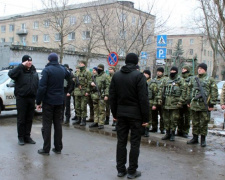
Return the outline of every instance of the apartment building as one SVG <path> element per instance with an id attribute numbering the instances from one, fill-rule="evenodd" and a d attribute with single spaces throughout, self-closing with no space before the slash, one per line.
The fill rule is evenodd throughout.
<path id="1" fill-rule="evenodd" d="M 120 56 L 124 56 L 129 52 L 134 52 L 140 55 L 143 50 L 149 54 L 153 54 L 155 44 L 153 42 L 154 36 L 155 16 L 152 15 L 134 8 L 134 3 L 129 1 L 105 0 L 94 1 L 94 2 L 71 5 L 69 5 L 63 8 L 58 8 L 58 11 L 53 11 L 53 9 L 49 9 L 10 16 L 0 18 L 0 43 L 7 43 L 9 42 L 16 45 L 52 48 L 59 48 L 59 52 L 62 50 L 81 52 L 90 57 L 92 53 L 102 54 L 106 55 L 113 51 L 118 53 Z M 143 61 L 141 65 L 143 69 L 151 66 L 154 58 L 154 56 L 149 56 L 147 61 Z"/>
<path id="2" fill-rule="evenodd" d="M 206 36 L 202 34 L 179 34 L 173 35 L 171 34 L 167 36 L 167 59 L 173 59 L 173 53 L 175 52 L 177 43 L 181 43 L 180 44 L 183 50 L 183 54 L 182 56 L 186 59 L 192 59 L 195 57 L 197 57 L 197 63 L 206 63 L 208 67 L 207 71 L 209 75 L 212 75 L 213 67 L 213 51 Z M 182 30 L 178 32 L 182 33 Z"/>

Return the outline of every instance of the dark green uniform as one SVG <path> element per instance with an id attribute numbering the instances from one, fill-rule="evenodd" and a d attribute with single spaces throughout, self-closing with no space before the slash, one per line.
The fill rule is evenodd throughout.
<path id="1" fill-rule="evenodd" d="M 162 139 L 169 139 L 170 136 L 171 134 L 173 138 L 169 140 L 174 140 L 174 137 L 175 132 L 179 118 L 180 114 L 179 113 L 179 109 L 185 101 L 186 94 L 187 90 L 185 82 L 183 78 L 181 78 L 177 73 L 174 78 L 169 77 L 168 79 L 164 79 L 160 87 L 159 94 L 160 99 L 161 97 L 163 108 L 163 115 L 164 123 L 166 131 L 166 136 Z"/>
<path id="2" fill-rule="evenodd" d="M 187 137 L 189 132 L 190 126 L 190 119 L 191 115 L 190 108 L 187 106 L 188 96 L 186 96 L 185 101 L 185 103 L 184 101 L 181 109 L 180 107 L 180 118 L 178 122 L 178 124 L 177 135 L 185 137 Z M 183 79 L 184 78 L 186 85 L 188 85 L 192 77 L 190 73 L 184 73 L 186 74 L 182 74 Z"/>
<path id="3" fill-rule="evenodd" d="M 85 119 L 86 122 L 87 110 L 87 103 L 88 97 L 84 95 L 87 93 L 89 94 L 90 92 L 89 86 L 88 86 L 91 80 L 91 73 L 88 71 L 87 71 L 85 67 L 84 67 L 80 69 L 80 72 L 76 73 L 75 76 L 75 83 L 77 84 L 74 91 L 75 99 L 76 104 L 75 102 L 76 115 L 79 121 L 74 123 L 79 123 L 81 119 Z"/>
<path id="4" fill-rule="evenodd" d="M 96 85 L 95 87 L 91 86 L 90 85 L 91 93 L 91 97 L 93 101 L 94 111 L 94 123 L 100 125 L 98 126 L 102 126 L 104 125 L 105 115 L 106 112 L 105 111 L 106 105 L 104 99 L 105 96 L 109 96 L 108 92 L 109 90 L 109 83 L 110 83 L 106 73 L 104 71 L 99 74 L 95 76 L 93 76 L 91 77 L 96 79 L 94 80 L 93 78 L 91 82 L 96 82 Z M 97 91 L 97 87 L 96 86 L 98 86 L 98 90 Z"/>

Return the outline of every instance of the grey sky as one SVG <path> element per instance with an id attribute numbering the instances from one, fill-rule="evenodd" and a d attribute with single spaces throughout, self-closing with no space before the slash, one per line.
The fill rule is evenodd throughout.
<path id="1" fill-rule="evenodd" d="M 159 19 L 159 17 L 167 18 L 170 14 L 170 18 L 168 22 L 168 26 L 174 27 L 175 26 L 184 26 L 186 25 L 197 6 L 197 0 L 155 0 L 155 2 L 152 14 L 156 15 Z M 0 0 L 0 17 L 19 13 L 34 11 L 37 10 L 42 9 L 42 5 L 41 0 Z M 146 11 L 148 11 L 148 7 L 154 2 L 154 0 L 130 0 L 135 3 L 135 8 L 140 9 Z M 76 3 L 89 2 L 94 0 L 78 0 L 76 1 L 72 1 L 70 2 Z"/>

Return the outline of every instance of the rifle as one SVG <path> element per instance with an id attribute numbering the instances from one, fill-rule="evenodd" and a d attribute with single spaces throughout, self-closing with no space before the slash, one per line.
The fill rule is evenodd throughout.
<path id="1" fill-rule="evenodd" d="M 207 111 L 207 115 L 209 115 L 208 106 L 205 94 L 203 89 L 201 85 L 198 77 L 195 77 L 195 79 L 197 83 L 198 87 L 200 91 L 200 94 L 198 96 L 194 97 L 194 101 L 195 100 L 199 98 L 202 97 L 205 107 Z"/>
<path id="2" fill-rule="evenodd" d="M 224 114 L 224 120 L 222 129 L 224 130 L 225 122 L 225 112 Z"/>
<path id="3" fill-rule="evenodd" d="M 164 105 L 166 97 L 165 94 L 165 89 L 166 89 L 164 85 L 163 87 L 162 100 L 162 105 Z"/>
<path id="4" fill-rule="evenodd" d="M 76 82 L 76 86 L 79 87 L 80 91 L 81 89 L 81 87 L 78 76 L 75 76 Z"/>
<path id="5" fill-rule="evenodd" d="M 98 85 L 94 76 L 92 76 L 92 79 L 96 86 L 95 86 L 98 93 L 98 95 L 101 103 L 101 93 L 100 93 Z"/>

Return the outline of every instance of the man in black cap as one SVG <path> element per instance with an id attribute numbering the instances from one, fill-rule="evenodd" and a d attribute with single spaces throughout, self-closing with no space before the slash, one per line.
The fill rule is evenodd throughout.
<path id="1" fill-rule="evenodd" d="M 54 123 L 54 147 L 52 151 L 60 155 L 63 147 L 62 140 L 62 129 L 61 120 L 63 107 L 64 95 L 64 79 L 69 77 L 70 75 L 67 70 L 63 66 L 59 64 L 58 60 L 58 56 L 55 52 L 48 55 L 48 63 L 42 72 L 42 77 L 39 84 L 36 101 L 37 106 L 37 110 L 43 109 L 42 115 L 43 117 L 42 126 L 43 124 L 42 130 L 42 134 L 44 141 L 43 148 L 38 150 L 38 153 L 44 155 L 48 155 L 51 147 L 51 127 Z"/>
<path id="2" fill-rule="evenodd" d="M 147 126 L 149 119 L 149 107 L 147 86 L 145 77 L 142 73 L 138 71 L 136 66 L 138 63 L 138 56 L 133 53 L 128 53 L 125 60 L 126 65 L 122 67 L 120 71 L 116 72 L 112 78 L 110 86 L 109 95 L 109 100 L 113 118 L 117 120 L 117 126 L 116 124 L 117 132 L 117 150 L 116 159 L 117 163 L 118 177 L 122 177 L 127 174 L 127 170 L 125 165 L 127 161 L 127 152 L 126 147 L 128 138 L 129 130 L 131 130 L 131 135 L 130 139 L 131 145 L 129 161 L 128 173 L 127 177 L 131 179 L 141 176 L 141 172 L 137 171 L 138 165 L 138 160 L 142 130 L 142 126 Z"/>
<path id="3" fill-rule="evenodd" d="M 189 106 L 191 110 L 192 120 L 192 128 L 193 138 L 189 141 L 187 141 L 187 144 L 197 144 L 198 142 L 198 136 L 201 135 L 201 147 L 205 147 L 206 145 L 206 138 L 208 131 L 208 124 L 210 120 L 210 113 L 213 109 L 214 106 L 217 102 L 218 92 L 218 88 L 214 79 L 214 78 L 208 76 L 207 73 L 207 65 L 204 63 L 202 63 L 198 65 L 198 75 L 190 80 L 188 87 L 189 87 L 189 92 L 192 92 L 191 93 L 188 100 L 188 108 Z"/>
<path id="4" fill-rule="evenodd" d="M 32 64 L 32 58 L 28 55 L 24 55 L 22 59 L 22 64 L 8 72 L 9 77 L 15 81 L 15 90 L 14 92 L 16 97 L 17 115 L 17 123 L 18 139 L 18 143 L 19 145 L 23 145 L 26 143 L 31 144 L 35 144 L 35 142 L 31 139 L 30 135 L 31 135 L 32 122 L 34 114 L 35 106 L 35 99 L 37 91 L 39 79 L 37 74 L 36 69 Z"/>
<path id="5" fill-rule="evenodd" d="M 187 91 L 187 87 L 185 82 L 183 78 L 181 78 L 178 74 L 178 68 L 174 66 L 170 69 L 169 79 L 164 79 L 160 87 L 159 94 L 159 101 L 162 102 L 164 123 L 166 131 L 166 135 L 161 139 L 164 140 L 170 139 L 168 140 L 173 141 L 175 140 L 175 132 L 177 127 L 177 123 L 179 119 L 180 114 L 179 113 L 179 108 L 181 108 L 183 103 L 184 103 L 187 95 L 186 93 Z"/>
<path id="6" fill-rule="evenodd" d="M 160 128 L 161 134 L 165 134 L 164 129 L 163 111 L 163 109 L 161 105 L 157 105 L 155 110 L 153 111 L 152 112 L 152 120 L 151 125 L 152 123 L 152 130 L 151 128 L 150 132 L 157 132 L 158 130 L 158 114 L 160 117 Z M 158 88 L 159 88 L 162 82 L 165 78 L 168 78 L 164 76 L 164 68 L 162 67 L 158 67 L 157 70 L 157 75 L 154 79 L 156 82 L 158 86 Z"/>

